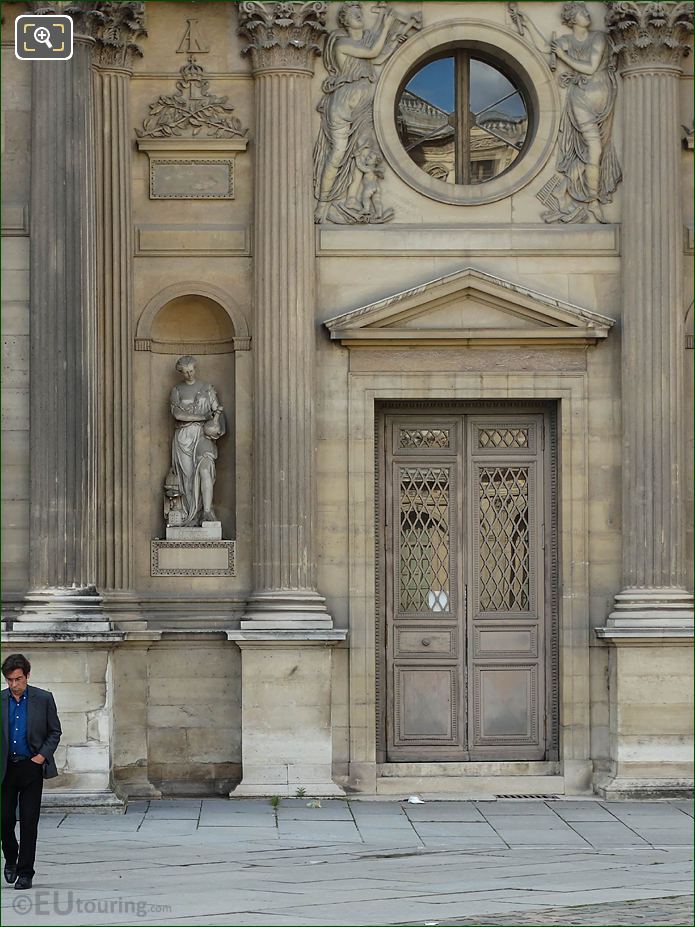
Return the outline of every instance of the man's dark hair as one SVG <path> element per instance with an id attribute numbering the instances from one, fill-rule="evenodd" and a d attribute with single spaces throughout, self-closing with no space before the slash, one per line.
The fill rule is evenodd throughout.
<path id="1" fill-rule="evenodd" d="M 10 654 L 2 664 L 1 670 L 4 677 L 7 678 L 10 673 L 18 669 L 22 670 L 25 676 L 29 675 L 31 668 L 31 664 L 23 654 Z"/>

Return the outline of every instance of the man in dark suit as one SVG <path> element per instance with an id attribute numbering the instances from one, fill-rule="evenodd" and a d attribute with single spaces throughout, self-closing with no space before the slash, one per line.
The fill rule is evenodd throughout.
<path id="1" fill-rule="evenodd" d="M 53 756 L 62 732 L 53 695 L 47 691 L 28 685 L 31 665 L 22 654 L 12 654 L 3 662 L 1 670 L 9 686 L 1 694 L 2 740 L 1 771 L 2 775 L 1 799 L 2 807 L 2 849 L 5 860 L 4 875 L 6 881 L 14 884 L 15 889 L 29 889 L 32 884 L 43 783 L 43 778 L 51 778 L 58 775 Z M 18 845 L 15 835 L 16 810 L 19 801 L 20 840 Z"/>

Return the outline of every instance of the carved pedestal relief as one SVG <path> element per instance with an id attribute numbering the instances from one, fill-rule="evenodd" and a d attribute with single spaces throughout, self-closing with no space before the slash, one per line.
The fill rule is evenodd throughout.
<path id="1" fill-rule="evenodd" d="M 325 45 L 323 57 L 328 75 L 322 86 L 324 95 L 317 108 L 321 115 L 321 129 L 314 148 L 314 190 L 317 201 L 315 220 L 318 224 L 327 221 L 343 224 L 382 223 L 393 219 L 393 210 L 383 205 L 379 186 L 384 175 L 382 153 L 376 138 L 373 116 L 373 99 L 380 68 L 412 32 L 421 28 L 422 14 L 401 14 L 383 2 L 373 8 L 378 14 L 372 28 L 366 28 L 361 3 L 348 2 L 342 4 L 338 12 L 339 28 L 330 33 Z"/>
<path id="2" fill-rule="evenodd" d="M 175 93 L 160 96 L 153 102 L 140 130 L 136 130 L 139 150 L 147 152 L 150 163 L 150 199 L 234 199 L 234 161 L 237 152 L 246 150 L 248 142 L 247 131 L 233 114 L 234 108 L 228 102 L 228 97 L 211 94 L 203 66 L 190 53 L 186 64 L 181 67 Z"/>

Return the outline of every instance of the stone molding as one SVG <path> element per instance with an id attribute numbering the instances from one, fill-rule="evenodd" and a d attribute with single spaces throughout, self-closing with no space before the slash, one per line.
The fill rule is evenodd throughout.
<path id="1" fill-rule="evenodd" d="M 247 0 L 238 5 L 239 33 L 248 39 L 249 44 L 242 50 L 242 54 L 250 54 L 254 73 L 269 71 L 296 71 L 313 74 L 313 59 L 321 54 L 322 42 L 326 32 L 325 24 L 327 4 L 323 2 L 260 2 L 256 0 Z"/>
<path id="2" fill-rule="evenodd" d="M 681 59 L 690 53 L 692 42 L 694 10 L 692 2 L 634 2 L 630 0 L 608 3 L 606 24 L 624 73 L 633 69 L 680 69 Z"/>
<path id="3" fill-rule="evenodd" d="M 329 331 L 331 339 L 349 346 L 400 344 L 462 344 L 475 345 L 498 344 L 593 344 L 606 337 L 614 323 L 610 318 L 555 298 L 549 297 L 520 285 L 469 267 L 449 275 L 435 279 L 327 320 L 324 324 Z M 508 315 L 508 325 L 464 327 L 448 328 L 439 324 L 427 324 L 439 311 L 452 303 L 461 306 L 468 298 L 492 308 L 494 315 Z M 409 324 L 418 319 L 417 327 Z"/>

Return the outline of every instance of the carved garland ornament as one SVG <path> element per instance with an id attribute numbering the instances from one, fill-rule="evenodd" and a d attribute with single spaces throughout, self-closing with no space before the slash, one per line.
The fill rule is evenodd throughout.
<path id="1" fill-rule="evenodd" d="M 176 83 L 177 92 L 171 95 L 162 95 L 150 105 L 150 112 L 143 122 L 143 128 L 135 131 L 139 138 L 198 137 L 201 133 L 208 138 L 244 138 L 248 130 L 243 128 L 239 119 L 231 114 L 235 108 L 227 103 L 227 96 L 220 97 L 210 93 L 203 66 L 196 62 L 194 56 L 189 56 L 187 63 L 180 70 L 180 78 Z"/>

